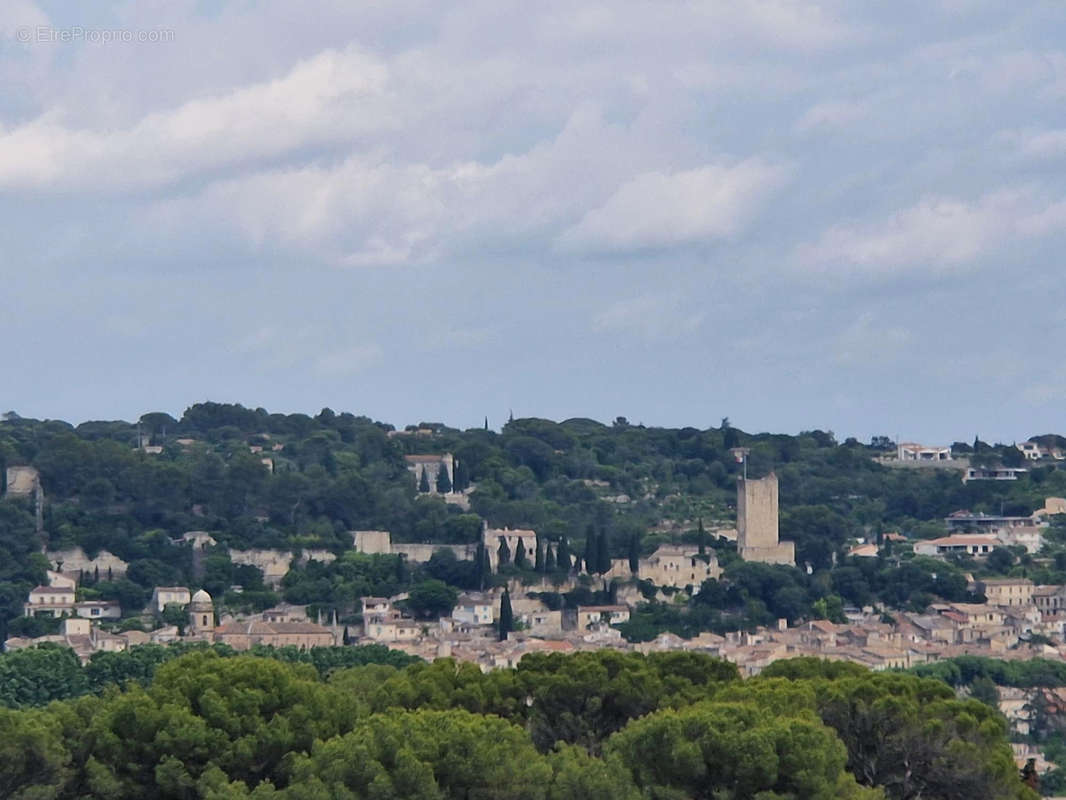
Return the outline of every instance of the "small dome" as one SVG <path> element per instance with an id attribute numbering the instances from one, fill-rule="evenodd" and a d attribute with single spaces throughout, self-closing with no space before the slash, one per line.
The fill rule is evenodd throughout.
<path id="1" fill-rule="evenodd" d="M 202 589 L 201 589 L 192 594 L 191 602 L 196 603 L 213 603 L 212 599 L 209 593 Z"/>

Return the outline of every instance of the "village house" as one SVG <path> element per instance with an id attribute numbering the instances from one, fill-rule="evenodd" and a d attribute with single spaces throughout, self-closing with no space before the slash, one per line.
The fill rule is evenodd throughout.
<path id="1" fill-rule="evenodd" d="M 1011 607 L 1028 606 L 1032 604 L 1034 586 L 1030 580 L 1025 578 L 985 578 L 978 581 L 976 585 L 979 592 L 985 595 L 988 603 L 995 606 Z"/>
<path id="2" fill-rule="evenodd" d="M 600 624 L 613 625 L 629 621 L 630 611 L 627 605 L 598 605 L 596 606 L 578 606 L 576 615 L 577 619 L 577 630 L 586 631 Z"/>
<path id="3" fill-rule="evenodd" d="M 722 574 L 717 559 L 713 552 L 701 556 L 695 548 L 664 544 L 658 547 L 654 553 L 638 562 L 638 575 L 641 579 L 650 581 L 657 586 L 683 588 L 690 585 L 694 593 L 698 592 L 703 582 L 708 579 L 717 579 Z"/>
<path id="4" fill-rule="evenodd" d="M 24 616 L 41 616 L 60 617 L 74 614 L 74 606 L 76 599 L 76 590 L 72 587 L 38 586 L 31 590 L 24 606 Z"/>
<path id="5" fill-rule="evenodd" d="M 906 442 L 897 444 L 897 460 L 901 462 L 929 462 L 952 461 L 952 452 L 950 447 L 932 446 L 926 446 L 918 443 Z"/>
<path id="6" fill-rule="evenodd" d="M 333 646 L 337 644 L 336 635 L 328 628 L 309 622 L 271 622 L 261 619 L 248 621 L 234 621 L 215 627 L 211 633 L 213 641 L 231 646 L 236 650 L 247 650 L 256 645 L 272 646 L 278 648 L 293 646 L 303 649 Z"/>
<path id="7" fill-rule="evenodd" d="M 165 609 L 167 605 L 174 605 L 183 607 L 189 604 L 191 600 L 191 592 L 187 587 L 172 586 L 168 587 L 154 587 L 149 607 L 156 613 L 162 613 Z"/>
<path id="8" fill-rule="evenodd" d="M 969 555 L 977 557 L 985 557 L 1003 544 L 993 535 L 971 534 L 957 534 L 935 539 L 918 541 L 913 545 L 914 554 L 935 557 L 942 557 L 954 554 Z"/>
<path id="9" fill-rule="evenodd" d="M 452 612 L 452 618 L 460 622 L 464 622 L 473 625 L 491 625 L 495 620 L 494 607 L 494 600 L 488 596 L 470 593 L 459 594 L 456 605 Z"/>

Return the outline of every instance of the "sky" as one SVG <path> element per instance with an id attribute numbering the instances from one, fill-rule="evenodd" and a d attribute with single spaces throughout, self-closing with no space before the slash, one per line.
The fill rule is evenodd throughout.
<path id="1" fill-rule="evenodd" d="M 442 2 L 145 0 L 83 3 L 5 0 L 0 41 L 0 411 L 67 420 L 127 419 L 211 399 L 284 412 L 351 411 L 400 426 L 424 420 L 499 427 L 508 415 L 613 420 L 706 428 L 726 417 L 747 431 L 833 430 L 839 437 L 885 435 L 935 443 L 1066 433 L 1062 256 L 1066 226 L 1066 12 L 1060 2 L 909 0 L 876 5 L 843 0 Z"/>

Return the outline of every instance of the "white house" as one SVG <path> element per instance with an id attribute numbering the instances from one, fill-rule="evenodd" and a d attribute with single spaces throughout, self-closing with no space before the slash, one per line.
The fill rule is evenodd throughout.
<path id="1" fill-rule="evenodd" d="M 916 555 L 940 557 L 952 554 L 963 554 L 980 557 L 986 556 L 1003 545 L 995 536 L 978 534 L 968 535 L 963 533 L 940 538 L 915 542 L 913 549 Z"/>
<path id="2" fill-rule="evenodd" d="M 951 447 L 929 446 L 911 442 L 897 444 L 897 457 L 898 461 L 917 462 L 952 461 Z"/>
<path id="3" fill-rule="evenodd" d="M 476 594 L 464 593 L 459 596 L 455 607 L 452 612 L 453 620 L 472 625 L 491 625 L 494 621 L 494 605 L 492 599 Z"/>

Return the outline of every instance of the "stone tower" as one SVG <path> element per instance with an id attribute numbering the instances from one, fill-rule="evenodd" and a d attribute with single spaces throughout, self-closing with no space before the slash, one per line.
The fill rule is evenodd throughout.
<path id="1" fill-rule="evenodd" d="M 795 565 L 794 542 L 779 542 L 778 495 L 778 483 L 775 473 L 770 473 L 767 477 L 760 479 L 738 479 L 737 512 L 737 541 L 738 553 L 743 560 L 775 564 Z"/>
<path id="2" fill-rule="evenodd" d="M 193 594 L 187 609 L 189 619 L 188 634 L 193 635 L 199 635 L 210 633 L 214 628 L 214 616 L 213 601 L 209 593 L 201 589 Z"/>

